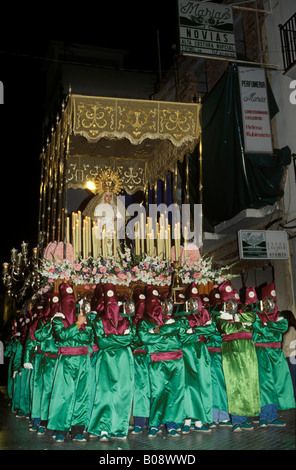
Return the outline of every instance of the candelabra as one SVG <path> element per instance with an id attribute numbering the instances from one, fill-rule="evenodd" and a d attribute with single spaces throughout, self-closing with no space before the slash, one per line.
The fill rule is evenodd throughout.
<path id="1" fill-rule="evenodd" d="M 28 253 L 28 243 L 22 241 L 20 253 L 16 248 L 11 248 L 11 256 L 10 263 L 6 262 L 3 263 L 2 281 L 6 289 L 7 295 L 11 298 L 15 298 L 17 302 L 23 301 L 28 293 L 29 289 L 32 291 L 36 291 L 40 286 L 40 276 L 37 270 L 38 264 L 38 248 L 33 248 L 31 257 Z"/>

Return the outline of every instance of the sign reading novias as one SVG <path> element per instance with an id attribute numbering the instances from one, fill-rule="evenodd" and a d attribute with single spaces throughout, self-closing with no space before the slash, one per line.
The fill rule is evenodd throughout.
<path id="1" fill-rule="evenodd" d="M 179 0 L 179 25 L 180 47 L 180 53 L 186 55 L 193 55 L 220 56 L 230 58 L 236 58 L 235 40 L 233 28 L 233 22 L 232 7 L 213 3 L 208 3 L 198 2 L 194 0 Z"/>

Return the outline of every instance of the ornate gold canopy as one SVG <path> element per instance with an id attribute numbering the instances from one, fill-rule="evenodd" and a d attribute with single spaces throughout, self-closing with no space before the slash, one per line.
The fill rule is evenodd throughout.
<path id="1" fill-rule="evenodd" d="M 153 184 L 158 180 L 164 178 L 168 170 L 173 170 L 176 160 L 182 160 L 185 154 L 193 151 L 198 141 L 200 133 L 200 104 L 150 101 L 112 98 L 77 95 L 72 95 L 69 102 L 69 109 L 71 118 L 70 149 L 68 162 L 67 181 L 68 187 L 72 188 L 85 187 L 86 182 L 95 178 L 101 169 L 107 166 L 116 168 L 122 178 L 123 188 L 129 195 L 144 187 L 147 183 Z"/>
<path id="2" fill-rule="evenodd" d="M 147 189 L 148 185 L 153 185 L 159 180 L 164 180 L 168 170 L 173 171 L 178 160 L 182 161 L 186 154 L 193 151 L 199 140 L 200 134 L 200 110 L 201 104 L 137 100 L 78 95 L 69 95 L 62 107 L 62 115 L 58 117 L 56 125 L 41 156 L 42 164 L 40 192 L 39 231 L 46 240 L 63 240 L 66 229 L 65 220 L 67 213 L 67 194 L 69 188 L 86 188 L 86 182 L 95 181 L 104 168 L 116 170 L 122 182 L 122 189 L 128 194 L 133 194 L 137 191 Z"/>

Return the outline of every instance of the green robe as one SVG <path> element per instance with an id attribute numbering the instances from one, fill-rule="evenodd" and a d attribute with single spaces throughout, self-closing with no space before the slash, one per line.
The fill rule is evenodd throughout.
<path id="1" fill-rule="evenodd" d="M 132 346 L 134 361 L 134 385 L 133 408 L 133 416 L 138 417 L 144 417 L 148 418 L 150 414 L 150 390 L 149 369 L 150 357 L 146 350 L 146 347 L 142 345 L 137 333 Z"/>
<path id="2" fill-rule="evenodd" d="M 49 319 L 45 322 L 40 318 L 35 332 L 35 336 L 39 343 L 42 354 L 42 358 L 40 366 L 40 372 L 42 379 L 42 387 L 40 401 L 40 409 L 39 416 L 42 421 L 48 421 L 48 416 L 49 406 L 53 383 L 56 360 L 57 360 L 58 350 L 53 335 L 51 319 Z"/>
<path id="3" fill-rule="evenodd" d="M 224 374 L 222 364 L 222 359 L 221 348 L 222 338 L 221 334 L 216 327 L 215 316 L 213 313 L 212 317 L 212 321 L 215 326 L 215 330 L 212 335 L 207 337 L 206 345 L 209 353 L 211 364 L 211 371 L 212 393 L 212 405 L 213 409 L 223 410 L 228 412 L 228 405 L 226 389 Z"/>
<path id="4" fill-rule="evenodd" d="M 90 382 L 89 378 L 90 362 L 90 354 L 79 354 L 74 355 L 64 354 L 59 355 L 56 362 L 55 373 L 49 409 L 48 422 L 47 428 L 59 431 L 69 431 L 71 426 L 78 425 L 86 426 L 88 421 L 89 413 L 89 390 Z M 86 324 L 85 329 L 79 329 L 75 323 L 67 327 L 64 326 L 62 319 L 58 317 L 54 317 L 52 321 L 53 332 L 57 347 L 70 347 L 68 348 L 88 347 L 92 342 L 92 327 Z"/>
<path id="5" fill-rule="evenodd" d="M 17 349 L 18 338 L 17 336 L 13 336 L 5 345 L 5 349 L 4 353 L 5 357 L 9 358 L 8 374 L 7 381 L 7 392 L 10 399 L 12 400 L 13 396 L 14 382 L 13 374 L 14 370 L 14 362 L 15 356 Z"/>
<path id="6" fill-rule="evenodd" d="M 253 416 L 260 413 L 260 398 L 258 368 L 257 358 L 255 348 L 252 339 L 234 339 L 226 341 L 224 337 L 221 345 L 222 363 L 225 380 L 228 403 L 228 410 L 230 414 L 244 416 Z M 218 316 L 216 322 L 221 333 L 227 335 L 237 333 L 252 333 L 252 326 L 245 323 L 253 324 L 257 316 L 252 312 L 238 313 L 240 321 L 231 322 Z"/>
<path id="7" fill-rule="evenodd" d="M 14 337 L 14 353 L 12 357 L 12 371 L 11 369 L 12 377 L 12 411 L 15 412 L 20 408 L 21 381 L 22 362 L 23 348 L 19 337 Z"/>
<path id="8" fill-rule="evenodd" d="M 258 316 L 256 320 L 253 324 L 254 332 L 253 339 L 255 344 L 258 361 L 261 406 L 272 404 L 277 405 L 282 410 L 295 408 L 295 403 L 292 380 L 288 364 L 281 347 L 271 347 L 275 343 L 281 345 L 283 334 L 288 330 L 288 321 L 283 318 L 279 318 L 277 322 L 268 321 L 265 325 Z M 270 344 L 270 348 L 264 345 Z"/>
<path id="9" fill-rule="evenodd" d="M 30 330 L 29 330 L 25 345 L 23 362 L 24 364 L 28 363 L 33 365 L 33 369 L 25 369 L 26 371 L 30 371 L 30 389 L 31 411 L 31 419 L 40 418 L 40 406 L 43 387 L 42 366 L 43 354 L 40 349 L 40 344 L 36 339 L 32 337 Z"/>
<path id="10" fill-rule="evenodd" d="M 24 355 L 25 351 L 20 339 L 16 344 L 16 349 L 13 364 L 13 376 L 14 374 L 13 386 L 12 411 L 22 410 L 25 415 L 29 415 L 31 411 L 31 403 L 30 382 L 32 374 L 32 369 L 27 369 L 23 368 Z"/>
<path id="11" fill-rule="evenodd" d="M 151 395 L 150 418 L 149 422 L 150 426 L 157 426 L 163 423 L 170 422 L 179 423 L 183 422 L 184 416 L 184 396 L 185 386 L 184 363 L 183 357 L 176 359 L 153 360 L 157 358 L 152 354 L 181 352 L 181 343 L 179 338 L 180 324 L 176 321 L 173 323 L 163 325 L 160 329 L 160 334 L 150 332 L 157 326 L 153 321 L 144 319 L 139 324 L 138 331 L 140 339 L 150 355 L 150 362 L 149 371 L 151 391 Z"/>
<path id="12" fill-rule="evenodd" d="M 132 405 L 134 384 L 134 377 L 133 356 L 131 348 L 131 344 L 133 340 L 133 327 L 131 323 L 128 334 L 105 334 L 102 322 L 100 318 L 96 318 L 93 322 L 93 327 L 95 335 L 95 342 L 99 348 L 96 360 L 96 391 L 90 419 L 88 429 L 91 434 L 100 435 L 103 430 L 109 434 L 120 434 L 127 435 L 128 431 Z"/>
<path id="13" fill-rule="evenodd" d="M 189 418 L 200 421 L 203 423 L 208 423 L 212 421 L 212 393 L 211 372 L 210 357 L 206 345 L 200 339 L 200 335 L 206 337 L 213 332 L 213 324 L 193 328 L 191 334 L 190 329 L 190 325 L 186 317 L 180 317 L 180 337 L 182 348 L 184 361 L 185 379 L 184 408 L 184 418 Z"/>

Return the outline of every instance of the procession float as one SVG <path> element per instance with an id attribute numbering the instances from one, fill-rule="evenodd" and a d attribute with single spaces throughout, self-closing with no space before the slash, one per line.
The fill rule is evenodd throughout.
<path id="1" fill-rule="evenodd" d="M 62 281 L 72 283 L 77 298 L 91 298 L 97 283 L 113 283 L 119 294 L 129 298 L 136 286 L 155 285 L 160 293 L 174 297 L 175 290 L 184 291 L 191 282 L 198 285 L 199 293 L 209 293 L 213 286 L 233 277 L 229 266 L 216 267 L 213 259 L 202 255 L 202 164 L 201 129 L 200 119 L 201 103 L 187 103 L 134 100 L 72 94 L 70 90 L 40 156 L 41 168 L 38 233 L 38 244 L 29 257 L 27 243 L 23 242 L 19 253 L 13 247 L 10 263 L 3 263 L 3 280 L 9 297 L 22 302 L 30 295 L 33 299 L 50 291 L 57 292 Z M 195 183 L 199 188 L 200 197 L 197 205 L 190 199 L 189 184 L 189 157 L 199 145 L 199 180 Z M 180 164 L 184 171 L 180 174 Z"/>

